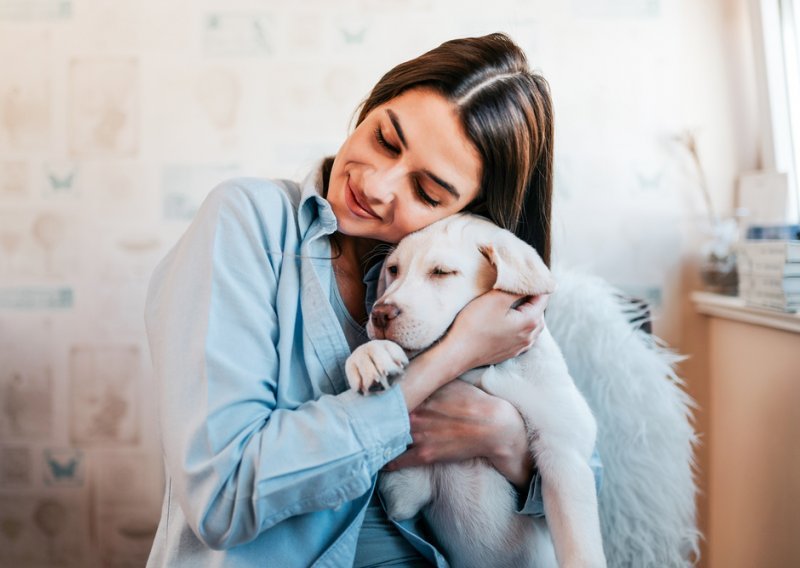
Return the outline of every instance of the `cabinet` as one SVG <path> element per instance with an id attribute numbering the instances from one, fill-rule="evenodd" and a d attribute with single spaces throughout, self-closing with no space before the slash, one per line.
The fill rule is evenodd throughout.
<path id="1" fill-rule="evenodd" d="M 739 299 L 695 292 L 692 297 L 696 310 L 708 318 L 708 370 L 709 390 L 708 431 L 704 443 L 708 445 L 708 461 L 706 465 L 708 508 L 706 564 L 709 568 L 782 568 L 800 565 L 800 316 L 747 308 Z"/>

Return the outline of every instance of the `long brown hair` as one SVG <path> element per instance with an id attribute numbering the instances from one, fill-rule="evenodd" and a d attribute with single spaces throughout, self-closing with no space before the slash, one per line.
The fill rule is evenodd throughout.
<path id="1" fill-rule="evenodd" d="M 416 58 L 397 65 L 383 76 L 361 104 L 356 126 L 374 109 L 412 88 L 425 87 L 433 89 L 455 104 L 467 136 L 477 148 L 482 160 L 481 192 L 477 197 L 465 210 L 484 215 L 500 226 L 509 230 L 536 248 L 546 264 L 550 263 L 550 233 L 552 200 L 553 112 L 549 86 L 544 78 L 530 70 L 524 53 L 506 34 L 494 33 L 484 36 L 450 40 Z M 327 186 L 333 159 L 328 157 L 323 166 L 323 178 Z"/>

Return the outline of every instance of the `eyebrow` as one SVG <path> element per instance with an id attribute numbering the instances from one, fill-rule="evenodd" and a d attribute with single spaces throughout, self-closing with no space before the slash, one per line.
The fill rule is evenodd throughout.
<path id="1" fill-rule="evenodd" d="M 460 194 L 453 185 L 443 180 L 428 170 L 423 168 L 423 173 L 432 180 L 443 188 L 454 197 L 459 200 Z M 387 109 L 386 112 L 397 133 L 401 143 L 405 149 L 409 148 L 408 144 L 396 113 L 390 109 Z"/>

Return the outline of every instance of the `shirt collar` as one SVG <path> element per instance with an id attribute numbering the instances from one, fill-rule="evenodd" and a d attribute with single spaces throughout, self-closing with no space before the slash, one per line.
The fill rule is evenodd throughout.
<path id="1" fill-rule="evenodd" d="M 322 197 L 323 186 L 322 171 L 323 158 L 316 162 L 301 184 L 301 195 L 298 210 L 298 224 L 301 232 L 304 236 L 317 218 L 324 234 L 331 234 L 337 230 L 337 221 L 331 207 L 330 203 Z M 383 259 L 369 268 L 363 278 L 367 290 L 365 302 L 369 314 L 376 299 L 377 286 Z"/>
<path id="2" fill-rule="evenodd" d="M 316 162 L 301 184 L 301 194 L 298 209 L 298 223 L 301 235 L 305 235 L 317 219 L 324 234 L 332 234 L 337 229 L 337 223 L 329 202 L 322 197 L 323 188 L 322 169 L 324 158 Z"/>

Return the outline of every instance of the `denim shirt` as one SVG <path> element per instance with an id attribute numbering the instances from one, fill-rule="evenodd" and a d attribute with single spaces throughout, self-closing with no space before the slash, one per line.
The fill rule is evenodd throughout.
<path id="1" fill-rule="evenodd" d="M 148 290 L 145 319 L 158 394 L 166 485 L 161 518 L 148 563 L 148 567 L 218 566 L 351 567 L 359 531 L 379 470 L 411 444 L 408 410 L 398 386 L 376 396 L 362 396 L 348 388 L 343 365 L 350 351 L 330 301 L 330 285 L 334 285 L 329 237 L 337 227 L 331 207 L 321 196 L 321 168 L 317 165 L 301 185 L 291 181 L 241 178 L 222 183 L 209 194 L 188 229 L 155 270 Z M 403 535 L 434 565 L 447 567 L 446 559 L 425 537 L 421 517 L 396 524 Z M 536 475 L 520 512 L 543 515 L 540 482 Z M 376 270 L 366 276 L 373 296 Z"/>

